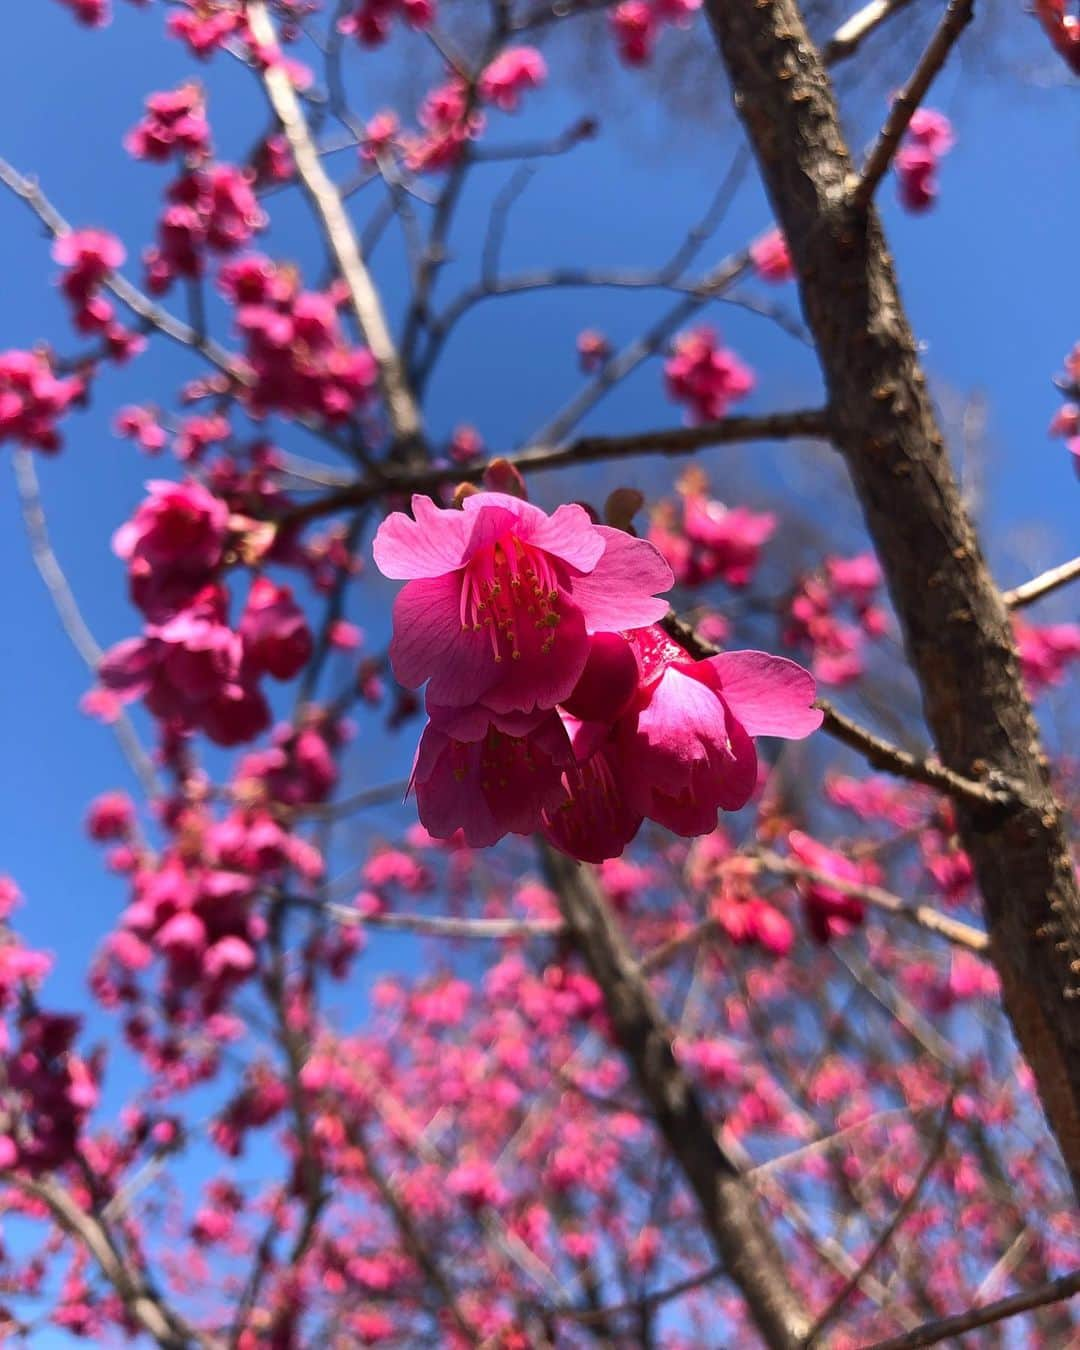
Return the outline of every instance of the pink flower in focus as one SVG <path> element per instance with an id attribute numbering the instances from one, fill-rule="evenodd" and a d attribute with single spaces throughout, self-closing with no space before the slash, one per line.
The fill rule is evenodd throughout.
<path id="1" fill-rule="evenodd" d="M 658 628 L 652 627 L 625 635 L 604 634 L 597 637 L 581 684 L 566 705 L 590 717 L 569 714 L 567 722 L 578 764 L 567 776 L 568 800 L 547 817 L 547 835 L 560 849 L 594 862 L 621 852 L 645 816 L 683 836 L 703 835 L 715 829 L 718 810 L 737 810 L 748 802 L 758 782 L 758 760 L 752 737 L 766 734 L 800 739 L 819 727 L 823 715 L 811 706 L 815 693 L 813 678 L 797 664 L 759 652 L 734 652 L 696 662 Z M 632 684 L 625 668 L 627 652 L 633 658 L 636 678 Z"/>
<path id="2" fill-rule="evenodd" d="M 697 662 L 656 628 L 632 635 L 642 670 L 642 685 L 631 711 L 622 718 L 617 733 L 622 756 L 627 799 L 651 819 L 682 835 L 700 835 L 715 829 L 718 810 L 737 810 L 748 802 L 758 782 L 758 761 L 752 737 L 764 734 L 799 740 L 821 726 L 822 713 L 812 707 L 816 691 L 812 676 L 796 663 L 759 652 L 730 652 Z"/>
<path id="3" fill-rule="evenodd" d="M 668 606 L 654 595 L 672 585 L 672 572 L 652 545 L 607 527 L 594 525 L 581 506 L 563 505 L 551 516 L 525 501 L 499 493 L 481 493 L 465 498 L 462 511 L 437 509 L 428 497 L 413 496 L 413 518 L 394 512 L 379 527 L 372 550 L 382 574 L 408 582 L 396 598 L 390 656 L 396 678 L 407 688 L 417 688 L 427 680 L 429 703 L 459 708 L 481 703 L 494 714 L 551 708 L 571 694 L 589 655 L 589 632 L 621 630 L 657 621 Z"/>
<path id="4" fill-rule="evenodd" d="M 504 51 L 484 69 L 479 81 L 479 92 L 482 99 L 505 112 L 515 112 L 519 104 L 521 93 L 527 89 L 540 87 L 547 79 L 547 66 L 540 52 L 532 47 L 524 46 Z"/>
<path id="5" fill-rule="evenodd" d="M 772 283 L 781 283 L 790 280 L 794 275 L 793 265 L 784 235 L 775 227 L 750 245 L 750 256 L 757 274 L 762 280 Z"/>
<path id="6" fill-rule="evenodd" d="M 682 334 L 675 339 L 670 356 L 664 368 L 668 397 L 687 406 L 689 420 L 695 423 L 719 419 L 726 415 L 732 403 L 745 398 L 753 389 L 755 381 L 753 373 L 728 349 L 718 346 L 716 333 L 710 328 L 703 326 Z"/>
<path id="7" fill-rule="evenodd" d="M 557 714 L 549 713 L 487 717 L 443 718 L 450 731 L 441 730 L 437 714 L 423 732 L 413 769 L 411 787 L 415 790 L 420 821 L 434 838 L 449 839 L 460 829 L 470 847 L 490 846 L 509 832 L 527 836 L 540 829 L 544 809 L 554 809 L 566 796 L 561 773 L 573 763 L 568 737 Z"/>

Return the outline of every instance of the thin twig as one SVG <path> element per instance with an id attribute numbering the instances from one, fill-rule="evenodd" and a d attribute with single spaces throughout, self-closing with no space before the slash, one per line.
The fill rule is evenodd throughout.
<path id="1" fill-rule="evenodd" d="M 868 1350 L 918 1350 L 959 1336 L 969 1331 L 994 1324 L 1028 1311 L 1074 1297 L 1080 1292 L 1080 1270 L 1028 1291 L 1010 1296 L 988 1305 L 926 1323 L 907 1334 L 874 1343 Z"/>
<path id="2" fill-rule="evenodd" d="M 1009 810 L 1020 804 L 1021 797 L 1014 785 L 986 783 L 966 777 L 932 759 L 905 751 L 864 728 L 823 699 L 818 699 L 816 705 L 823 713 L 822 730 L 861 754 L 870 765 L 905 779 L 923 784 L 985 810 Z M 702 659 L 718 654 L 720 649 L 700 636 L 694 628 L 671 612 L 661 623 L 665 630 L 692 655 Z"/>
<path id="3" fill-rule="evenodd" d="M 850 204 L 856 211 L 864 211 L 869 204 L 878 185 L 887 171 L 904 133 L 957 40 L 973 17 L 974 0 L 950 0 L 944 16 L 907 85 L 895 98 L 885 123 L 850 196 Z"/>
<path id="4" fill-rule="evenodd" d="M 799 438 L 820 439 L 828 438 L 828 419 L 824 410 L 814 409 L 752 416 L 730 417 L 692 427 L 653 429 L 630 435 L 584 437 L 563 445 L 538 444 L 506 458 L 521 473 L 545 471 L 592 462 L 655 454 L 682 456 L 707 447 L 753 441 Z M 445 465 L 411 471 L 390 469 L 375 478 L 362 479 L 344 488 L 296 507 L 286 518 L 290 525 L 322 517 L 389 495 L 429 492 L 448 483 L 479 482 L 487 470 L 487 460 L 468 465 Z"/>
<path id="5" fill-rule="evenodd" d="M 821 870 L 802 866 L 763 848 L 754 855 L 762 867 L 770 872 L 829 888 L 905 919 L 954 943 L 981 954 L 988 952 L 989 938 L 985 932 L 961 921 L 953 919 L 930 906 L 910 903 L 880 887 L 848 881 Z"/>
<path id="6" fill-rule="evenodd" d="M 347 287 L 357 321 L 377 365 L 388 414 L 397 445 L 405 450 L 421 445 L 422 422 L 382 308 L 381 301 L 362 258 L 356 237 L 339 193 L 326 172 L 313 141 L 300 102 L 281 55 L 276 30 L 264 0 L 249 0 L 245 14 L 253 37 L 264 49 L 269 59 L 261 73 L 270 102 L 288 140 L 300 179 L 318 214 L 329 246 Z"/>
<path id="7" fill-rule="evenodd" d="M 194 349 L 238 383 L 243 383 L 243 376 L 229 352 L 214 340 L 200 335 L 195 329 L 153 301 L 142 291 L 117 272 L 111 272 L 104 280 L 104 286 L 145 323 L 180 344 Z M 55 238 L 71 232 L 71 226 L 45 195 L 33 179 L 23 176 L 6 161 L 0 158 L 0 182 L 29 207 Z"/>
<path id="8" fill-rule="evenodd" d="M 944 1104 L 938 1128 L 922 1165 L 907 1194 L 859 1264 L 857 1269 L 816 1320 L 805 1341 L 807 1347 L 811 1347 L 834 1320 L 848 1300 L 857 1290 L 863 1276 L 870 1272 L 878 1258 L 890 1243 L 899 1228 L 912 1211 L 932 1173 L 940 1160 L 948 1138 L 955 1092 L 955 1087 Z"/>
<path id="9" fill-rule="evenodd" d="M 103 652 L 86 623 L 67 578 L 52 547 L 31 451 L 17 450 L 12 458 L 22 514 L 33 562 L 47 589 L 64 632 L 91 673 L 96 674 Z M 142 746 L 130 718 L 122 710 L 111 725 L 122 751 L 148 798 L 158 796 L 160 785 L 152 760 Z"/>
<path id="10" fill-rule="evenodd" d="M 560 936 L 565 927 L 559 920 L 533 920 L 506 918 L 469 918 L 445 915 L 427 915 L 412 913 L 380 913 L 366 914 L 348 905 L 301 896 L 290 895 L 286 898 L 289 905 L 323 913 L 342 926 L 373 928 L 454 939 L 493 941 Z"/>
<path id="11" fill-rule="evenodd" d="M 913 0 L 872 0 L 837 28 L 833 36 L 822 49 L 823 59 L 827 65 L 837 64 L 854 55 L 864 40 L 887 20 L 909 6 Z"/>
<path id="12" fill-rule="evenodd" d="M 1002 593 L 1002 599 L 1009 609 L 1018 609 L 1031 604 L 1048 594 L 1069 583 L 1080 578 L 1080 556 L 1068 562 L 1047 570 L 1028 581 Z"/>

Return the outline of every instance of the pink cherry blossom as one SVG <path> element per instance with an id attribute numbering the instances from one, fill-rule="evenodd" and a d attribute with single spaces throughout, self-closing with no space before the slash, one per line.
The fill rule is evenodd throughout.
<path id="1" fill-rule="evenodd" d="M 379 527 L 373 546 L 375 562 L 385 575 L 408 582 L 395 600 L 391 661 L 398 680 L 409 689 L 428 681 L 429 701 L 458 708 L 480 703 L 495 713 L 551 708 L 572 692 L 589 656 L 589 632 L 617 630 L 654 622 L 666 611 L 666 602 L 654 597 L 673 583 L 670 569 L 651 545 L 605 526 L 595 526 L 581 507 L 564 504 L 551 516 L 516 497 L 498 493 L 481 493 L 465 498 L 462 511 L 438 509 L 427 497 L 413 497 L 413 518 L 394 512 Z"/>
<path id="2" fill-rule="evenodd" d="M 517 714 L 480 718 L 434 717 L 423 734 L 414 763 L 411 784 L 416 793 L 419 816 L 426 829 L 436 838 L 451 838 L 459 828 L 470 847 L 484 847 L 511 833 L 527 835 L 539 830 L 544 809 L 554 809 L 566 796 L 561 773 L 572 764 L 571 746 L 558 716 L 553 712 L 524 715 Z M 440 720 L 451 730 L 440 729 Z"/>
<path id="3" fill-rule="evenodd" d="M 160 479 L 147 484 L 149 495 L 130 520 L 114 533 L 113 550 L 127 563 L 133 598 L 146 615 L 159 618 L 178 608 L 211 579 L 222 560 L 228 528 L 229 513 L 227 505 L 197 482 L 179 483 Z"/>
<path id="4" fill-rule="evenodd" d="M 301 671 L 312 655 L 314 644 L 305 615 L 295 601 L 289 587 L 276 585 L 266 577 L 259 577 L 253 582 L 238 630 L 244 645 L 245 657 L 256 670 L 270 674 L 279 680 L 289 680 Z"/>
<path id="5" fill-rule="evenodd" d="M 672 352 L 664 368 L 667 391 L 672 400 L 686 405 L 688 419 L 693 422 L 716 420 L 726 415 L 731 405 L 747 396 L 755 385 L 754 373 L 741 362 L 733 352 L 718 345 L 717 335 L 710 327 L 703 326 L 677 336 L 672 346 Z"/>
<path id="6" fill-rule="evenodd" d="M 762 280 L 772 283 L 780 283 L 790 280 L 794 275 L 794 269 L 786 241 L 781 231 L 775 227 L 751 244 L 750 254 L 756 273 Z"/>
<path id="7" fill-rule="evenodd" d="M 505 112 L 514 112 L 518 107 L 523 90 L 539 88 L 547 79 L 547 66 L 540 52 L 531 47 L 508 48 L 486 67 L 480 76 L 479 91 L 482 98 Z"/>
<path id="8" fill-rule="evenodd" d="M 593 862 L 620 852 L 646 817 L 686 837 L 713 831 L 719 810 L 737 810 L 747 803 L 758 782 L 758 762 L 752 736 L 766 734 L 800 739 L 819 727 L 823 715 L 813 707 L 813 677 L 794 663 L 758 652 L 734 652 L 696 662 L 658 628 L 643 628 L 622 638 L 610 634 L 594 640 L 595 653 L 585 671 L 585 696 L 576 706 L 595 715 L 599 701 L 590 690 L 607 684 L 612 691 L 609 715 L 588 721 L 572 717 L 567 722 L 578 765 L 567 776 L 568 799 L 547 815 L 548 837 L 565 851 Z M 637 688 L 627 699 L 617 642 L 623 642 L 637 666 Z"/>

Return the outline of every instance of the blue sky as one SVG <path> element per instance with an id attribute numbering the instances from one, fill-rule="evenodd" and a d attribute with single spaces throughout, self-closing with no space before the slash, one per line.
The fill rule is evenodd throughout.
<path id="1" fill-rule="evenodd" d="M 1044 432 L 1058 399 L 1049 381 L 1078 332 L 1073 242 L 1080 211 L 1075 93 L 1045 57 L 1029 18 L 1015 14 L 1016 44 L 1050 72 L 1048 86 L 979 75 L 977 53 L 961 82 L 948 72 L 931 101 L 955 115 L 959 143 L 943 165 L 941 203 L 929 217 L 911 218 L 898 211 L 891 181 L 883 190 L 886 221 L 908 305 L 938 392 L 949 406 L 977 392 L 987 403 L 984 519 L 995 564 L 1005 584 L 1076 552 L 1079 488 L 1065 454 Z M 0 563 L 6 583 L 0 685 L 2 869 L 16 878 L 27 898 L 20 927 L 58 957 L 52 995 L 58 1003 L 82 1005 L 85 959 L 124 902 L 123 886 L 106 875 L 80 828 L 87 802 L 100 790 L 131 783 L 109 734 L 80 714 L 76 703 L 90 681 L 53 615 L 27 553 L 12 483 L 0 492 Z M 119 144 L 149 90 L 173 86 L 192 72 L 185 52 L 160 38 L 161 10 L 137 11 L 119 0 L 116 23 L 103 34 L 78 29 L 62 6 L 38 0 L 9 15 L 0 63 L 6 106 L 0 154 L 39 179 L 60 210 L 77 224 L 108 226 L 129 246 L 129 275 L 139 277 L 138 254 L 151 237 L 164 170 L 130 161 Z M 651 265 L 665 256 L 704 208 L 735 147 L 732 124 L 718 134 L 699 121 L 682 127 L 641 114 L 640 126 L 625 112 L 634 77 L 618 77 L 612 97 L 614 126 L 567 157 L 544 163 L 515 210 L 505 252 L 507 270 L 551 263 Z M 564 292 L 485 305 L 462 328 L 430 390 L 427 413 L 434 437 L 462 421 L 474 422 L 494 448 L 520 444 L 577 386 L 572 341 L 585 325 L 628 339 L 666 304 L 661 297 Z M 104 374 L 89 411 L 68 421 L 63 454 L 38 465 L 52 532 L 91 626 L 105 645 L 137 629 L 108 539 L 139 499 L 144 479 L 173 472 L 170 462 L 149 463 L 108 429 L 113 410 L 132 399 L 166 401 L 180 379 L 197 371 L 197 362 L 158 339 L 132 369 Z M 0 194 L 0 350 L 51 339 L 62 352 L 76 349 L 50 281 L 55 273 L 41 229 L 21 205 Z M 751 410 L 801 406 L 816 399 L 817 375 L 811 353 L 758 317 L 724 307 L 709 316 L 760 375 Z M 222 58 L 200 72 L 210 87 L 215 140 L 224 159 L 239 156 L 268 121 L 256 86 L 237 64 Z M 654 363 L 596 412 L 588 426 L 612 431 L 676 423 Z M 443 294 L 450 294 L 475 262 L 489 202 L 511 173 L 502 165 L 485 168 L 464 207 Z M 578 89 L 556 86 L 531 100 L 525 119 L 492 115 L 494 140 L 555 133 L 585 110 Z M 267 249 L 299 260 L 313 278 L 321 264 L 320 245 L 301 204 L 281 198 Z M 751 180 L 703 258 L 706 263 L 743 244 L 769 223 L 769 211 Z M 351 53 L 347 65 L 361 115 L 370 115 L 393 85 L 391 59 Z M 359 784 L 394 775 L 405 752 L 375 739 L 357 748 L 350 772 Z M 374 259 L 392 317 L 400 317 L 403 276 L 395 243 Z M 376 639 L 386 632 L 387 587 L 357 617 Z M 751 449 L 766 479 L 785 475 L 783 447 Z M 662 487 L 665 469 L 635 464 L 618 479 Z M 313 443 L 293 432 L 282 443 L 308 453 Z M 732 451 L 711 459 L 719 486 Z M 396 943 L 371 959 L 392 964 L 401 950 Z M 559 490 L 550 478 L 539 491 L 548 500 Z M 790 288 L 768 296 L 795 305 Z"/>

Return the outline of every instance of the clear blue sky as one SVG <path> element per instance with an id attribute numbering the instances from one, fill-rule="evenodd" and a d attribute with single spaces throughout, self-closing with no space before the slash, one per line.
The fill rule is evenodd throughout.
<path id="1" fill-rule="evenodd" d="M 954 114 L 960 142 L 943 166 L 941 205 L 927 218 L 905 217 L 886 184 L 885 212 L 907 302 L 939 392 L 953 399 L 978 390 L 988 403 L 985 516 L 1002 579 L 1007 583 L 1076 551 L 1080 489 L 1063 450 L 1044 435 L 1058 398 L 1049 382 L 1079 331 L 1074 241 L 1079 209 L 1077 89 L 1064 80 L 1045 87 L 980 76 L 976 55 L 961 88 L 950 72 L 931 101 Z M 86 804 L 99 790 L 131 783 L 111 737 L 76 709 L 89 678 L 61 632 L 27 554 L 13 486 L 0 493 L 0 553 L 7 609 L 0 642 L 1 869 L 13 875 L 28 897 L 19 922 L 31 941 L 56 951 L 53 997 L 61 1004 L 85 1004 L 82 982 L 87 956 L 124 902 L 123 885 L 105 875 L 80 826 Z M 192 72 L 185 52 L 160 37 L 163 10 L 138 11 L 119 0 L 117 20 L 104 34 L 79 29 L 60 5 L 38 0 L 8 16 L 0 64 L 6 106 L 0 152 L 24 172 L 36 173 L 59 208 L 76 224 L 107 226 L 125 239 L 135 278 L 140 250 L 151 239 L 163 169 L 130 161 L 119 144 L 149 90 L 171 86 Z M 627 122 L 619 102 L 621 125 L 564 159 L 545 163 L 515 212 L 506 250 L 508 268 L 558 263 L 649 265 L 664 256 L 703 208 L 733 149 L 732 129 Z M 628 338 L 659 308 L 655 298 L 561 292 L 531 300 L 494 302 L 465 325 L 432 387 L 427 416 L 436 437 L 461 420 L 477 424 L 489 445 L 505 448 L 521 441 L 576 387 L 573 335 L 588 324 Z M 172 467 L 147 461 L 108 429 L 113 410 L 131 399 L 165 401 L 184 373 L 194 374 L 198 363 L 158 339 L 133 368 L 105 373 L 89 411 L 68 421 L 63 454 L 38 464 L 52 531 L 91 626 L 105 645 L 137 630 L 108 537 L 140 498 L 142 481 Z M 0 350 L 50 339 L 64 352 L 75 349 L 49 279 L 56 273 L 40 228 L 23 207 L 0 193 Z M 710 316 L 760 374 L 752 409 L 799 406 L 816 398 L 816 371 L 808 352 L 757 317 L 724 308 Z M 224 159 L 241 155 L 268 120 L 250 75 L 224 57 L 204 69 L 216 142 Z M 595 414 L 592 429 L 618 430 L 677 422 L 653 365 Z M 526 121 L 492 115 L 501 137 L 558 131 L 583 110 L 574 90 L 557 86 L 532 100 Z M 267 249 L 300 260 L 312 277 L 320 265 L 319 246 L 299 204 L 282 204 Z M 768 223 L 768 209 L 751 184 L 730 214 L 705 261 L 740 246 Z M 489 167 L 461 217 L 461 264 L 473 259 L 491 193 L 506 182 L 509 168 Z M 350 53 L 349 66 L 363 116 L 381 106 L 362 89 L 392 89 L 385 60 Z M 361 749 L 351 771 L 358 782 L 382 781 L 401 758 Z M 392 314 L 400 314 L 401 276 L 393 245 L 377 258 Z M 1010 19 L 1019 46 L 1057 75 L 1020 7 Z M 377 635 L 386 629 L 382 611 L 356 616 Z M 647 468 L 634 468 L 621 478 L 656 482 Z M 312 444 L 294 433 L 282 443 L 307 452 Z M 784 451 L 753 450 L 763 461 L 780 463 Z M 790 288 L 768 295 L 795 304 Z"/>

